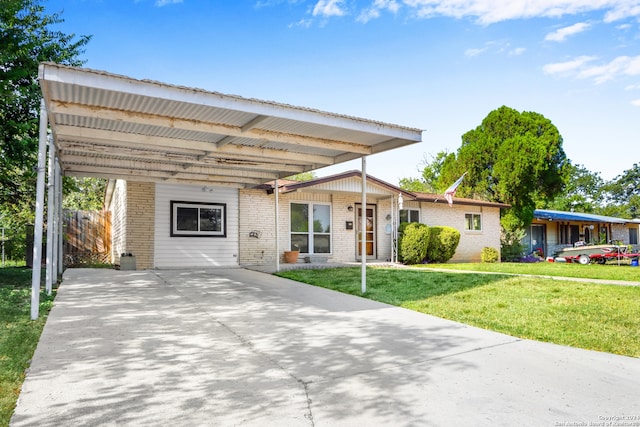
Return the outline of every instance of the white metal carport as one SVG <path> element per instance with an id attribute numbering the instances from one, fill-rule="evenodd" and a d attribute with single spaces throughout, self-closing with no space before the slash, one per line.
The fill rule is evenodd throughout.
<path id="1" fill-rule="evenodd" d="M 127 77 L 94 70 L 70 67 L 52 63 L 42 63 L 39 70 L 39 79 L 44 99 L 41 115 L 34 253 L 34 266 L 41 264 L 41 244 L 43 224 L 44 182 L 47 160 L 47 122 L 51 130 L 49 141 L 49 221 L 47 247 L 47 290 L 55 276 L 63 270 L 59 242 L 62 236 L 59 225 L 61 197 L 50 196 L 60 193 L 59 175 L 98 177 L 153 182 L 167 182 L 250 187 L 298 173 L 362 157 L 363 171 L 363 204 L 366 205 L 366 156 L 419 142 L 422 130 L 305 108 Z M 38 268 L 33 269 L 33 289 L 39 288 L 40 273 Z M 32 298 L 32 318 L 37 312 L 36 296 Z M 365 281 L 365 257 L 363 257 L 363 290 Z"/>

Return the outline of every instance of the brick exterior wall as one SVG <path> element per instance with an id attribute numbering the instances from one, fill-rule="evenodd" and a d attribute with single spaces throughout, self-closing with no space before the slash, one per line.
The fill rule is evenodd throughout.
<path id="1" fill-rule="evenodd" d="M 266 194 L 265 190 L 241 189 L 239 193 L 239 265 L 275 265 L 275 222 L 273 218 L 273 214 L 275 207 L 275 196 Z M 288 204 L 284 204 L 281 196 L 279 202 L 279 211 L 288 210 Z M 283 228 L 283 214 L 280 214 L 280 228 Z M 286 247 L 281 240 L 280 247 L 281 253 Z"/>
<path id="2" fill-rule="evenodd" d="M 501 229 L 499 208 L 462 205 L 455 204 L 451 207 L 444 203 L 420 203 L 420 221 L 430 226 L 449 226 L 458 230 L 461 234 L 460 242 L 451 262 L 480 262 L 482 249 L 486 247 L 492 247 L 500 253 L 500 241 Z M 465 230 L 465 213 L 482 214 L 482 231 L 471 231 Z M 417 208 L 417 202 L 405 203 L 405 208 Z"/>
<path id="3" fill-rule="evenodd" d="M 117 180 L 109 209 L 112 213 L 112 262 L 119 264 L 121 253 L 132 253 L 136 258 L 136 269 L 142 269 L 153 268 L 154 221 L 155 184 L 151 183 Z"/>
<path id="4" fill-rule="evenodd" d="M 136 265 L 137 269 L 147 269 L 153 267 L 154 251 L 155 196 L 155 183 L 150 183 L 129 181 L 127 184 L 127 215 L 126 219 L 127 239 L 127 251 L 136 256 Z"/>
<path id="5" fill-rule="evenodd" d="M 322 254 L 314 255 L 314 259 L 324 259 L 329 262 L 356 262 L 356 215 L 360 200 L 359 195 L 347 193 L 324 193 L 303 192 L 299 193 L 279 194 L 279 234 L 280 262 L 283 262 L 283 252 L 290 249 L 290 203 L 294 201 L 331 204 L 332 247 L 329 255 Z M 275 208 L 275 195 L 269 195 L 263 190 L 241 189 L 239 195 L 239 229 L 240 265 L 275 265 L 275 222 L 272 215 Z M 391 234 L 387 232 L 390 221 L 386 219 L 390 211 L 391 203 L 390 199 L 371 200 L 368 204 L 376 206 L 376 259 L 384 261 L 391 259 Z M 347 230 L 347 221 L 353 222 L 353 229 Z M 347 210 L 349 206 L 353 207 L 352 211 Z"/>
<path id="6" fill-rule="evenodd" d="M 118 264 L 119 260 L 120 254 L 126 251 L 126 216 L 127 196 L 126 192 L 127 182 L 119 179 L 115 184 L 115 188 L 111 200 L 111 204 L 108 208 L 112 216 L 112 254 L 111 261 Z"/>

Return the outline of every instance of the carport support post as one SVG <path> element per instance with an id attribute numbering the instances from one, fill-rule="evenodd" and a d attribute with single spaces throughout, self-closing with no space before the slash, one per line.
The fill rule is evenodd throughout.
<path id="1" fill-rule="evenodd" d="M 62 189 L 62 172 L 59 160 L 56 163 L 57 196 L 58 217 L 57 224 L 57 272 L 56 276 L 57 278 L 61 276 L 63 272 L 63 217 L 62 200 L 63 196 Z"/>
<path id="2" fill-rule="evenodd" d="M 364 295 L 367 289 L 366 282 L 366 219 L 367 200 L 366 191 L 366 156 L 362 156 L 362 194 L 361 223 L 361 232 L 360 236 L 361 240 L 361 291 Z"/>
<path id="3" fill-rule="evenodd" d="M 39 131 L 39 146 L 37 168 L 36 201 L 34 232 L 33 258 L 32 273 L 31 313 L 31 320 L 36 320 L 39 316 L 39 302 L 41 271 L 42 245 L 44 205 L 44 194 L 46 155 L 47 126 L 48 120 L 46 108 L 43 100 L 41 101 Z"/>
<path id="4" fill-rule="evenodd" d="M 280 251 L 279 246 L 279 198 L 278 179 L 275 179 L 274 183 L 275 203 L 275 231 L 276 246 L 275 244 L 276 252 L 276 272 L 280 272 L 280 264 L 279 255 Z"/>
<path id="5" fill-rule="evenodd" d="M 45 288 L 48 295 L 51 295 L 54 279 L 54 247 L 56 234 L 55 231 L 55 216 L 56 212 L 55 181 L 54 173 L 55 167 L 55 149 L 51 136 L 48 140 L 49 149 L 48 154 L 47 190 L 47 204 L 48 208 L 47 215 L 47 231 L 46 254 L 46 277 Z"/>

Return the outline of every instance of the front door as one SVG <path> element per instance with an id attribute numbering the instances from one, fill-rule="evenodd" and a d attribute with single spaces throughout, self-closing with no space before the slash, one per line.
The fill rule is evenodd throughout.
<path id="1" fill-rule="evenodd" d="M 532 252 L 538 252 L 541 256 L 545 256 L 545 238 L 544 240 L 545 232 L 545 225 L 535 225 L 535 224 L 531 226 L 531 248 Z"/>
<path id="2" fill-rule="evenodd" d="M 375 211 L 375 205 L 368 205 L 365 211 L 366 221 L 366 229 L 364 234 L 366 249 L 366 254 L 367 258 L 376 258 L 376 252 L 375 231 L 376 227 L 375 218 L 376 218 Z M 356 253 L 358 259 L 361 259 L 362 251 L 362 240 L 363 233 L 361 232 L 362 222 L 362 204 L 357 207 L 357 216 L 356 220 L 357 226 L 357 246 Z"/>

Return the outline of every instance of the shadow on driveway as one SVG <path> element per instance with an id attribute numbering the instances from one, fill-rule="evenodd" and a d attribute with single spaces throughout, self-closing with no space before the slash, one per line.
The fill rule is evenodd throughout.
<path id="1" fill-rule="evenodd" d="M 10 426 L 111 425 L 388 426 L 491 425 L 556 425 L 562 422 L 598 422 L 602 416 L 634 414 L 639 416 L 640 360 L 518 339 L 414 312 L 253 271 L 238 269 L 131 271 L 68 269 L 33 360 Z"/>

